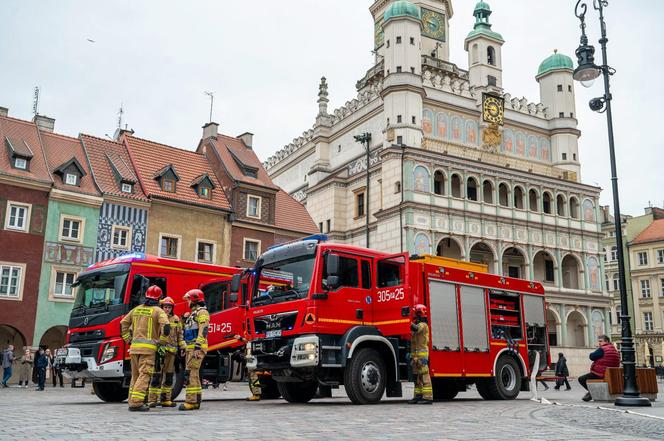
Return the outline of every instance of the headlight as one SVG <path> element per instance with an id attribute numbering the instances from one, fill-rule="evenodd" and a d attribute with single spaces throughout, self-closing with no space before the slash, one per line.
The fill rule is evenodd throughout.
<path id="1" fill-rule="evenodd" d="M 116 356 L 117 352 L 117 348 L 116 346 L 112 346 L 108 347 L 108 345 L 103 352 L 101 357 L 100 364 L 108 361 L 112 359 Z"/>
<path id="2" fill-rule="evenodd" d="M 317 366 L 319 361 L 319 339 L 317 336 L 307 335 L 308 336 L 298 337 L 294 342 L 290 358 L 291 366 L 296 367 L 310 367 Z"/>
<path id="3" fill-rule="evenodd" d="M 307 342 L 309 343 L 302 343 L 297 345 L 297 349 L 298 351 L 307 352 L 313 352 L 317 350 L 317 348 L 316 344 L 312 342 Z"/>

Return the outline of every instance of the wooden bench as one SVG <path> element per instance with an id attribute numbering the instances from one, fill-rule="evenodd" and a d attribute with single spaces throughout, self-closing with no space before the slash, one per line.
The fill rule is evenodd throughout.
<path id="1" fill-rule="evenodd" d="M 590 393 L 594 401 L 602 401 L 613 402 L 618 397 L 622 395 L 624 389 L 623 368 L 607 368 L 604 379 L 600 379 L 588 380 L 587 385 Z M 637 382 L 641 395 L 653 401 L 657 400 L 658 386 L 656 372 L 655 368 L 637 368 Z"/>

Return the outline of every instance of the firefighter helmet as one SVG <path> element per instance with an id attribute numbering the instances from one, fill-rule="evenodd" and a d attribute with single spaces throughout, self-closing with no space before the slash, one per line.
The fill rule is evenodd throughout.
<path id="1" fill-rule="evenodd" d="M 155 285 L 151 285 L 147 290 L 145 294 L 146 298 L 152 299 L 155 300 L 159 300 L 162 295 L 162 291 L 160 287 Z"/>
<path id="2" fill-rule="evenodd" d="M 160 301 L 160 304 L 163 306 L 169 306 L 173 307 L 175 304 L 174 300 L 170 297 L 166 297 Z"/>
<path id="3" fill-rule="evenodd" d="M 416 304 L 413 308 L 414 311 L 416 316 L 421 317 L 427 317 L 427 308 L 425 305 L 421 304 Z"/>
<path id="4" fill-rule="evenodd" d="M 191 302 L 196 303 L 204 301 L 204 293 L 199 289 L 193 289 L 189 291 L 184 295 L 184 300 L 187 300 Z"/>

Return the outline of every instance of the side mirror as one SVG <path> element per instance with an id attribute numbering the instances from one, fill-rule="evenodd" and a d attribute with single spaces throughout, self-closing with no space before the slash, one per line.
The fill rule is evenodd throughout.
<path id="1" fill-rule="evenodd" d="M 340 281 L 338 276 L 334 275 L 328 275 L 326 279 L 326 288 L 329 290 L 333 290 L 337 289 L 340 285 Z"/>
<path id="2" fill-rule="evenodd" d="M 335 276 L 338 274 L 339 270 L 339 256 L 334 254 L 328 254 L 326 257 L 326 273 L 328 274 L 328 278 L 329 280 L 329 276 Z"/>
<path id="3" fill-rule="evenodd" d="M 140 291 L 141 297 L 145 296 L 146 292 L 150 285 L 150 280 L 146 277 L 142 275 L 140 275 L 136 276 L 140 278 Z"/>
<path id="4" fill-rule="evenodd" d="M 236 295 L 235 296 L 235 300 L 232 300 L 232 296 L 231 301 L 237 301 L 237 297 L 240 290 L 241 284 L 242 274 L 236 274 L 232 276 L 230 287 L 231 296 Z"/>

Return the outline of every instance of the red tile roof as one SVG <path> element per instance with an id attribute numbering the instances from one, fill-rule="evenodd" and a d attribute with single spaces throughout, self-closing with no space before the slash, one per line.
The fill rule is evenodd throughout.
<path id="1" fill-rule="evenodd" d="M 277 193 L 276 200 L 275 227 L 310 234 L 314 234 L 320 232 L 304 206 L 283 190 L 280 189 Z"/>
<path id="2" fill-rule="evenodd" d="M 246 147 L 244 143 L 241 139 L 219 134 L 215 138 L 210 138 L 204 141 L 213 145 L 231 178 L 236 181 L 266 187 L 275 190 L 279 188 L 272 181 L 268 175 L 253 149 Z M 238 161 L 242 164 L 257 170 L 257 177 L 255 178 L 244 174 Z"/>
<path id="3" fill-rule="evenodd" d="M 51 184 L 52 180 L 48 170 L 46 162 L 41 145 L 37 127 L 34 123 L 13 118 L 0 116 L 0 174 Z M 12 144 L 17 148 L 24 149 L 24 147 L 18 147 L 16 144 L 25 143 L 34 156 L 29 162 L 28 170 L 23 170 L 12 168 L 11 158 L 7 146 L 7 139 L 11 140 Z"/>
<path id="4" fill-rule="evenodd" d="M 631 244 L 640 244 L 644 243 L 660 241 L 664 241 L 664 219 L 655 220 L 632 241 Z"/>
<path id="5" fill-rule="evenodd" d="M 49 168 L 51 171 L 54 187 L 60 190 L 81 193 L 96 196 L 102 196 L 94 181 L 84 149 L 79 139 L 53 133 L 41 131 L 41 137 L 43 146 Z M 74 158 L 85 174 L 81 179 L 78 186 L 65 184 L 61 176 L 55 173 L 58 168 Z"/>
<path id="6" fill-rule="evenodd" d="M 88 155 L 95 181 L 103 194 L 122 197 L 140 201 L 147 202 L 148 200 L 142 189 L 132 165 L 127 149 L 123 143 L 95 137 L 90 135 L 82 134 L 79 137 Z M 120 179 L 134 183 L 132 193 L 126 193 L 121 191 L 121 186 Z"/>
<path id="7" fill-rule="evenodd" d="M 230 205 L 205 156 L 198 153 L 169 146 L 129 135 L 125 135 L 123 139 L 146 194 L 152 198 L 169 200 L 217 209 L 230 210 Z M 180 179 L 176 186 L 176 193 L 164 192 L 157 181 L 154 177 L 160 170 L 169 165 L 173 165 Z M 200 198 L 190 184 L 203 173 L 207 173 L 215 186 L 211 199 Z"/>

